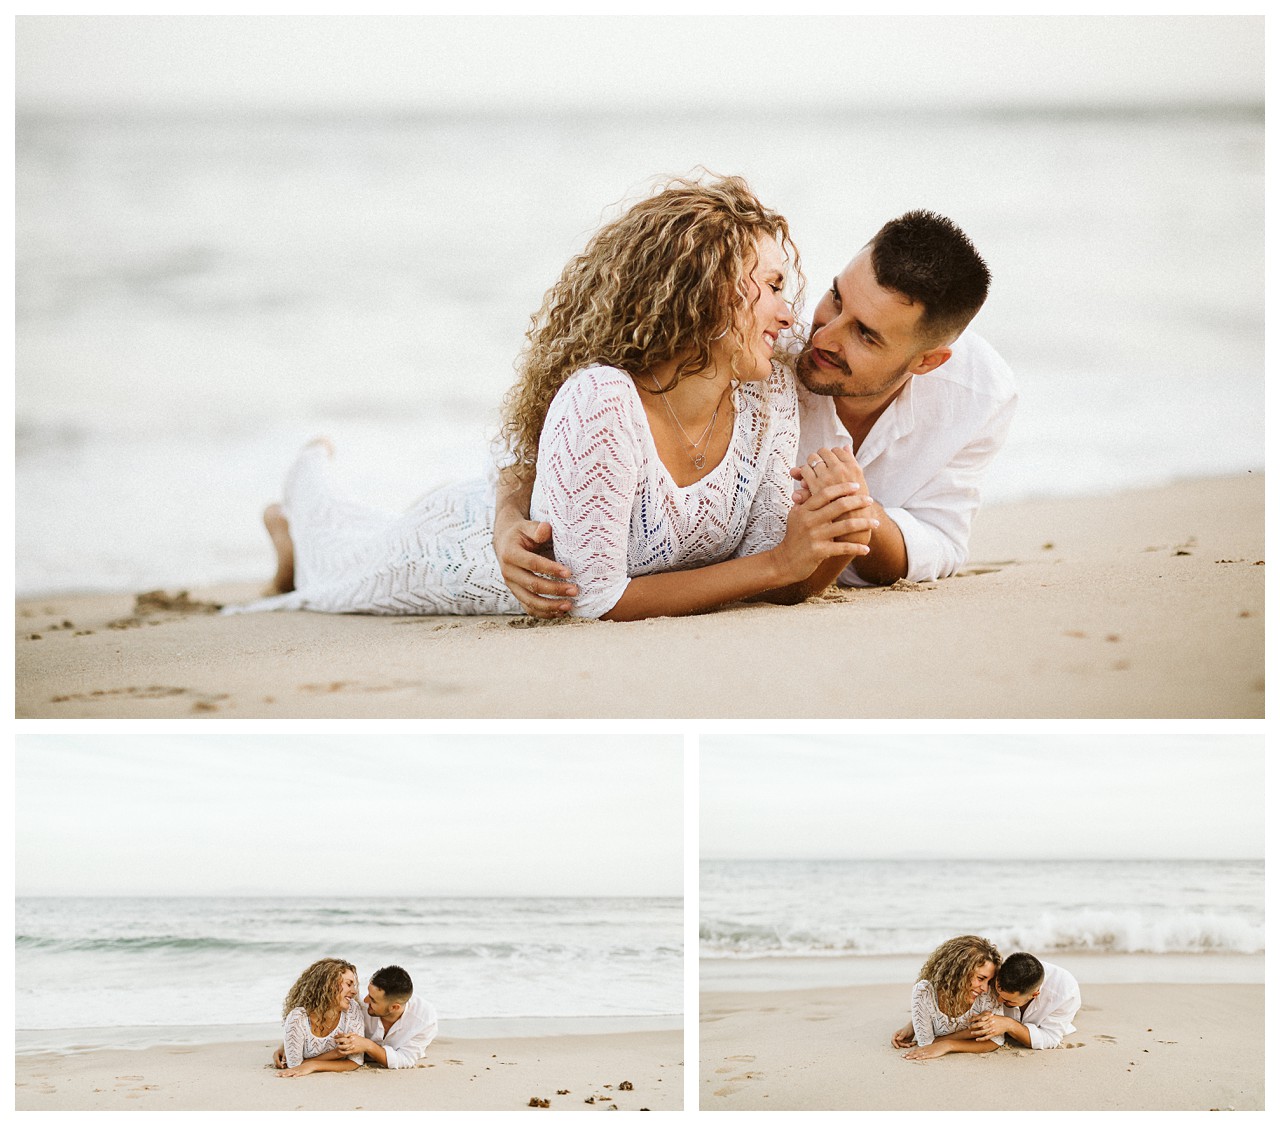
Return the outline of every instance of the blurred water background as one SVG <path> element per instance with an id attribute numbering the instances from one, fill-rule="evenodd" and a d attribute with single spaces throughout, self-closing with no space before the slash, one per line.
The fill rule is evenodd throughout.
<path id="1" fill-rule="evenodd" d="M 20 113 L 17 123 L 17 586 L 20 594 L 198 585 L 266 577 L 270 552 L 258 519 L 299 445 L 318 432 L 335 437 L 348 479 L 369 499 L 395 509 L 438 482 L 485 473 L 498 411 L 529 317 L 566 260 L 619 201 L 644 193 L 655 175 L 686 173 L 697 166 L 745 175 L 760 196 L 789 217 L 809 281 L 810 302 L 885 219 L 917 206 L 948 213 L 971 235 L 994 271 L 994 294 L 974 325 L 1014 366 L 1023 395 L 1012 433 L 987 482 L 988 500 L 1094 493 L 1263 468 L 1263 109 L 1208 106 L 783 114 L 771 109 L 648 114 L 596 111 L 344 116 L 309 115 Z"/>
<path id="2" fill-rule="evenodd" d="M 20 897 L 16 903 L 17 1033 L 19 1050 L 53 1049 L 278 1035 L 283 997 L 300 972 L 317 957 L 338 956 L 355 963 L 363 992 L 373 971 L 398 963 L 410 972 L 417 992 L 437 1006 L 444 1035 L 494 1035 L 557 1021 L 561 1031 L 679 1026 L 683 1009 L 682 900 L 675 898 L 340 897 L 336 899 L 217 897 Z"/>
<path id="3" fill-rule="evenodd" d="M 705 979 L 726 987 L 903 981 L 905 992 L 930 950 L 953 935 L 975 933 L 989 938 L 1004 955 L 1020 949 L 1072 969 L 1081 980 L 1158 981 L 1261 981 L 1265 946 L 1262 860 L 912 860 L 704 860 L 701 865 L 700 955 Z"/>

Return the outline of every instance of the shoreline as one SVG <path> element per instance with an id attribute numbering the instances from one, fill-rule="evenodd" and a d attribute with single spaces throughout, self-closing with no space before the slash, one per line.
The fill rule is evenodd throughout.
<path id="1" fill-rule="evenodd" d="M 213 1043 L 230 1044 L 268 1040 L 279 1035 L 279 1021 L 237 1025 L 148 1025 L 74 1028 L 16 1029 L 15 1052 L 19 1056 L 39 1054 L 73 1055 L 111 1048 L 132 1051 Z M 661 1016 L 508 1017 L 451 1018 L 446 1021 L 449 1041 L 490 1040 L 534 1040 L 560 1036 L 583 1036 L 680 1031 L 685 1023 L 680 1013 Z"/>
<path id="2" fill-rule="evenodd" d="M 22 600 L 16 612 L 16 710 L 19 718 L 448 718 L 1003 717 L 1257 718 L 1263 716 L 1263 475 L 1258 473 L 1096 497 L 1023 502 L 986 507 L 975 524 L 970 562 L 957 576 L 940 582 L 828 593 L 797 607 L 737 604 L 703 615 L 628 623 L 569 621 L 542 624 L 526 617 L 379 617 L 291 613 L 221 616 L 172 600 L 136 605 L 132 595 L 93 595 Z M 786 681 L 788 664 L 797 655 L 817 652 L 825 658 L 806 669 L 805 692 L 763 689 L 764 679 Z M 241 602 L 257 595 L 252 587 L 227 587 L 193 592 L 192 602 Z M 777 670 L 743 655 L 776 653 Z M 1187 639 L 1194 637 L 1196 660 L 1186 658 Z"/>
<path id="3" fill-rule="evenodd" d="M 813 957 L 699 958 L 700 985 L 703 990 L 739 994 L 912 983 L 929 952 L 913 954 Z M 1184 953 L 1042 951 L 1044 958 L 1067 966 L 1082 985 L 1102 984 L 1207 985 L 1222 984 L 1263 985 L 1266 954 L 1237 952 Z"/>
<path id="4" fill-rule="evenodd" d="M 146 1051 L 112 1048 L 73 1054 L 50 1052 L 18 1055 L 16 1062 L 16 1110 L 513 1110 L 531 1109 L 530 1098 L 547 1099 L 554 1110 L 677 1110 L 683 1107 L 683 1032 L 671 1031 L 474 1039 L 438 1038 L 415 1068 L 396 1071 L 367 1066 L 351 1072 L 282 1079 L 268 1061 L 279 1039 L 171 1045 Z"/>
<path id="5" fill-rule="evenodd" d="M 905 984 L 759 992 L 702 992 L 700 1000 L 700 1108 L 706 1110 L 1262 1110 L 1264 1099 L 1264 989 L 1262 985 L 1082 984 L 1083 1005 L 1062 1048 L 1046 1052 L 1008 1046 L 981 1056 L 949 1055 L 929 1061 L 906 1061 L 889 1043 L 890 1034 L 909 1017 L 910 989 Z"/>

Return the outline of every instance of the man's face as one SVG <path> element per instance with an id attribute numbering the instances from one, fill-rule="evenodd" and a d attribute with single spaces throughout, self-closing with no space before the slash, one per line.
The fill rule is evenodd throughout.
<path id="1" fill-rule="evenodd" d="M 397 1003 L 388 1001 L 384 991 L 371 983 L 368 988 L 368 992 L 364 1000 L 367 1011 L 373 1016 L 382 1017 L 392 1016 L 401 1006 Z"/>
<path id="2" fill-rule="evenodd" d="M 797 361 L 796 371 L 801 382 L 813 393 L 873 400 L 891 395 L 904 385 L 927 351 L 915 333 L 924 308 L 896 292 L 880 286 L 875 277 L 869 249 L 864 249 L 849 263 L 817 306 L 807 347 Z"/>
<path id="3" fill-rule="evenodd" d="M 1001 1002 L 1007 1007 L 1022 1009 L 1039 993 L 1039 988 L 1020 994 L 1003 989 L 996 985 L 996 992 Z"/>

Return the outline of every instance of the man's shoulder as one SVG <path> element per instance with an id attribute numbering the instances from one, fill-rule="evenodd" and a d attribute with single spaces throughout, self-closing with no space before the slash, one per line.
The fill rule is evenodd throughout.
<path id="1" fill-rule="evenodd" d="M 949 384 L 966 389 L 970 394 L 981 395 L 1004 402 L 1017 396 L 1016 385 L 1012 369 L 992 345 L 972 329 L 968 329 L 952 344 L 952 356 L 933 373 Z"/>

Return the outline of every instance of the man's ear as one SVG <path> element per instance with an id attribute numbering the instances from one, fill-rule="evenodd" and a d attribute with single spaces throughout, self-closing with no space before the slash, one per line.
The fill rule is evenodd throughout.
<path id="1" fill-rule="evenodd" d="M 951 348 L 943 346 L 931 349 L 920 356 L 915 364 L 910 370 L 913 375 L 924 374 L 935 369 L 945 363 L 953 354 Z"/>

